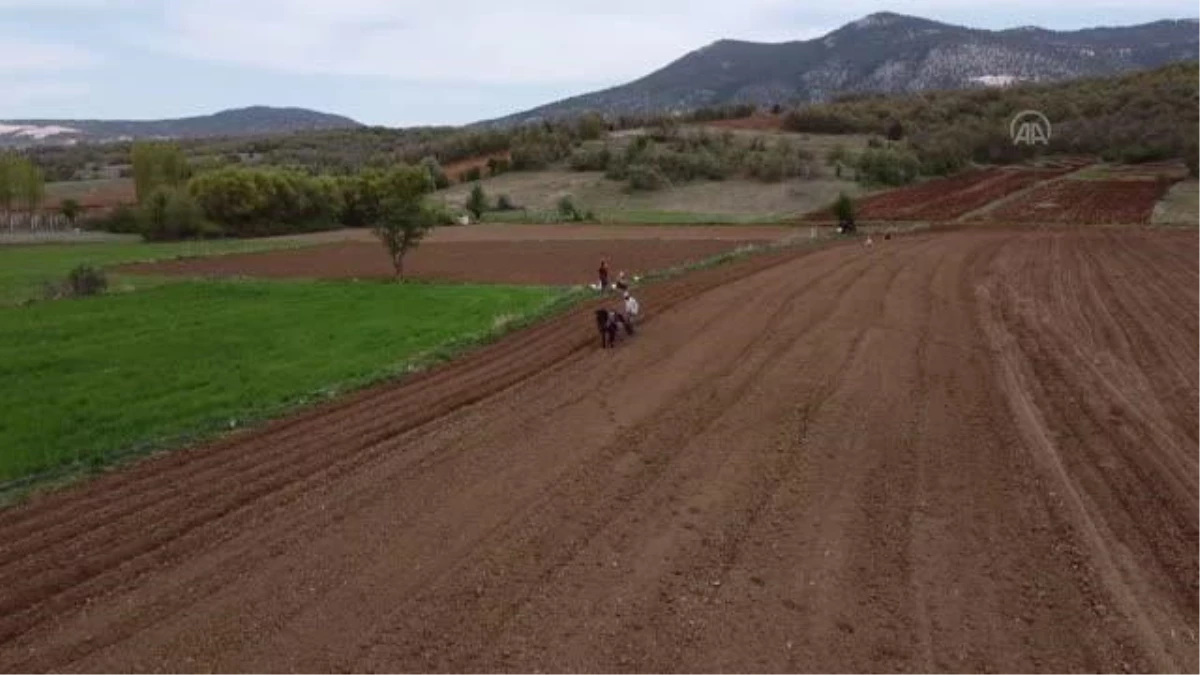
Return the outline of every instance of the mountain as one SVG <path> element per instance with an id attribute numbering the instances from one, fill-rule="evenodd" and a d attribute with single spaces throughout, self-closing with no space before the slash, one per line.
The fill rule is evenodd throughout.
<path id="1" fill-rule="evenodd" d="M 211 115 L 174 119 L 145 121 L 93 120 L 0 120 L 0 146 L 18 146 L 44 144 L 73 144 L 81 142 L 105 142 L 149 138 L 184 138 L 278 134 L 312 130 L 338 129 L 360 127 L 360 123 L 348 118 L 300 108 L 279 108 L 257 106 L 223 111 Z"/>
<path id="2" fill-rule="evenodd" d="M 872 14 L 814 40 L 767 44 L 723 39 L 693 52 L 640 79 L 625 85 L 570 98 L 486 123 L 502 125 L 562 117 L 593 110 L 606 114 L 658 113 L 737 103 L 784 104 L 825 101 L 839 94 L 858 92 L 894 93 L 1006 85 L 1026 81 L 1056 81 L 1082 77 L 1111 75 L 1200 58 L 1197 20 L 1165 20 L 1128 27 L 1104 27 L 1065 32 L 1028 27 L 994 31 L 957 26 L 906 15 L 885 12 Z"/>

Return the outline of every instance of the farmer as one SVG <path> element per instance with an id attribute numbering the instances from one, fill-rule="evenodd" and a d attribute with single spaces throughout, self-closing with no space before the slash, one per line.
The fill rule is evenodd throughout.
<path id="1" fill-rule="evenodd" d="M 639 302 L 627 291 L 624 294 L 626 324 L 630 333 L 632 333 L 632 325 L 637 318 L 640 310 Z"/>
<path id="2" fill-rule="evenodd" d="M 609 287 L 609 272 L 607 264 L 607 261 L 602 259 L 598 272 L 600 288 L 601 291 L 607 291 Z"/>
<path id="3" fill-rule="evenodd" d="M 618 276 L 615 286 L 619 292 L 625 293 L 629 290 L 629 285 L 626 278 L 626 273 L 623 271 L 621 271 Z"/>

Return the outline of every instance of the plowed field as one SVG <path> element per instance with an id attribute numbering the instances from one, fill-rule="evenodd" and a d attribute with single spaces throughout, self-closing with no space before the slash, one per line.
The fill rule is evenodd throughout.
<path id="1" fill-rule="evenodd" d="M 639 275 L 735 250 L 739 242 L 721 241 L 612 240 L 608 241 L 467 242 L 430 243 L 421 246 L 405 258 L 405 274 L 419 279 L 525 284 L 584 284 L 593 282 L 601 259 L 608 260 L 613 269 Z M 126 266 L 121 270 L 129 272 L 194 276 L 341 279 L 390 277 L 394 273 L 388 255 L 378 242 L 345 242 L 297 249 L 230 256 L 183 259 Z"/>
<path id="2" fill-rule="evenodd" d="M 954 220 L 1034 185 L 1075 172 L 1088 165 L 1089 160 L 1068 158 L 1036 168 L 1024 166 L 968 170 L 949 177 L 930 180 L 922 183 L 885 192 L 863 199 L 857 207 L 857 218 L 868 221 L 919 221 L 942 222 Z M 828 208 L 804 216 L 806 221 L 828 221 L 833 215 Z"/>
<path id="3" fill-rule="evenodd" d="M 880 671 L 1193 671 L 1197 670 L 1197 238 L 1195 233 L 963 231 L 751 258 L 643 289 L 647 319 L 637 337 L 601 352 L 587 306 L 517 334 L 440 369 L 203 447 L 164 455 L 5 511 L 0 522 L 0 670 L 33 671 Z"/>
<path id="4" fill-rule="evenodd" d="M 1039 186 L 1027 194 L 984 215 L 979 219 L 996 222 L 1092 224 L 1138 224 L 1149 223 L 1155 206 L 1171 187 L 1173 180 L 1135 179 L 1129 180 L 1064 180 Z"/>
<path id="5" fill-rule="evenodd" d="M 913 186 L 894 190 L 864 199 L 858 207 L 858 217 L 863 220 L 902 221 L 931 221 L 938 222 L 952 220 L 1025 188 L 1073 169 L 992 168 L 968 171 L 948 178 L 936 179 Z M 830 214 L 827 210 L 809 214 L 805 220 L 829 220 Z"/>

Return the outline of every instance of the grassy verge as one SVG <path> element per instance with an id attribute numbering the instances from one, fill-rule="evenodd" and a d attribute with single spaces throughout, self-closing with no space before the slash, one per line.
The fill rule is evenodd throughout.
<path id="1" fill-rule="evenodd" d="M 108 464 L 122 457 L 178 445 L 279 414 L 300 405 L 327 398 L 439 360 L 562 305 L 563 292 L 546 288 L 418 284 L 183 281 L 131 293 L 0 308 L 0 378 L 8 385 L 0 391 L 0 487 L 29 476 L 46 477 Z"/>
<path id="2" fill-rule="evenodd" d="M 46 244 L 0 247 L 0 305 L 10 305 L 42 297 L 44 283 L 61 281 L 73 267 L 83 264 L 103 266 L 177 258 L 240 253 L 301 246 L 299 242 L 283 239 L 250 239 L 156 243 L 110 243 Z M 114 278 L 116 288 L 122 290 L 158 285 L 164 282 L 148 277 L 131 275 Z"/>

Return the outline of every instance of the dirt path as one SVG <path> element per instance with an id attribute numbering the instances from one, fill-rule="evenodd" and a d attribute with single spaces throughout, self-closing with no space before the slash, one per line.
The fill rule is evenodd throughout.
<path id="1" fill-rule="evenodd" d="M 638 338 L 609 353 L 597 349 L 587 308 L 527 331 L 409 383 L 377 389 L 215 445 L 161 457 L 6 512 L 0 527 L 0 670 L 123 671 L 937 671 L 1195 671 L 1197 667 L 1197 238 L 1195 233 L 963 232 L 898 238 L 872 249 L 850 246 L 756 258 L 647 289 L 643 303 L 651 313 Z"/>

